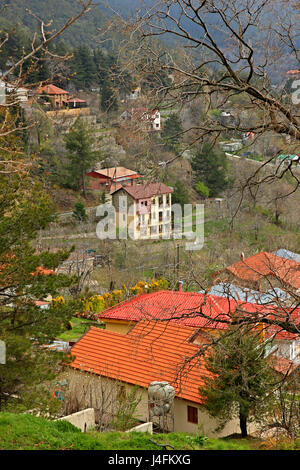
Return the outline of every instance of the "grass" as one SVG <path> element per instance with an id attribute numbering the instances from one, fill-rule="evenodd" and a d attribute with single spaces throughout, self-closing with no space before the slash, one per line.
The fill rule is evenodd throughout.
<path id="1" fill-rule="evenodd" d="M 264 445 L 262 441 L 252 438 L 243 439 L 239 438 L 210 439 L 198 434 L 179 433 L 161 434 L 135 433 L 109 432 L 99 433 L 95 431 L 84 433 L 66 421 L 49 421 L 43 418 L 33 416 L 29 414 L 17 414 L 2 412 L 0 416 L 0 450 L 165 450 L 234 450 L 281 449 L 290 450 L 299 449 L 300 443 L 285 442 L 277 447 Z"/>
<path id="2" fill-rule="evenodd" d="M 58 339 L 65 341 L 76 342 L 91 326 L 95 326 L 101 328 L 105 327 L 103 326 L 105 325 L 97 324 L 96 322 L 82 318 L 73 317 L 71 321 L 72 328 L 71 330 L 67 330 L 61 334 L 60 335 Z"/>
<path id="3" fill-rule="evenodd" d="M 131 433 L 111 432 L 99 433 L 95 431 L 86 433 L 83 433 L 69 423 L 64 421 L 50 421 L 27 414 L 4 413 L 0 413 L 0 450 L 130 450 L 160 450 L 165 448 L 161 444 L 167 445 L 167 450 L 177 449 L 175 450 L 193 450 L 221 448 L 240 449 L 241 445 L 236 443 L 224 442 L 222 446 L 217 440 L 209 440 L 199 435 L 195 435 L 184 433 L 177 433 L 148 435 L 148 433 Z M 249 449 L 243 444 L 242 449 Z"/>

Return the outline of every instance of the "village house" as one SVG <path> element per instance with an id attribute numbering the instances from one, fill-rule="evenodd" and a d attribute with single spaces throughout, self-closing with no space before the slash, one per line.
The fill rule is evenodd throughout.
<path id="1" fill-rule="evenodd" d="M 35 92 L 36 97 L 41 101 L 43 101 L 44 106 L 49 107 L 48 112 L 62 112 L 66 114 L 72 114 L 79 115 L 83 114 L 86 115 L 90 113 L 90 109 L 88 106 L 86 101 L 77 97 L 71 97 L 68 91 L 62 89 L 52 84 L 48 84 L 38 88 Z"/>
<path id="2" fill-rule="evenodd" d="M 158 238 L 164 236 L 169 237 L 172 229 L 171 218 L 171 196 L 174 189 L 160 182 L 156 183 L 152 182 L 143 181 L 139 183 L 120 185 L 111 191 L 112 203 L 116 210 L 117 227 L 122 228 L 126 228 L 130 225 L 132 239 L 149 238 Z"/>
<path id="3" fill-rule="evenodd" d="M 120 166 L 119 167 L 105 168 L 100 168 L 96 167 L 85 174 L 88 178 L 88 184 L 89 188 L 95 191 L 103 191 L 110 192 L 115 189 L 121 185 L 132 184 L 141 177 L 137 172 Z"/>
<path id="4" fill-rule="evenodd" d="M 66 107 L 67 101 L 69 98 L 69 92 L 66 91 L 52 84 L 48 84 L 50 85 L 45 85 L 37 90 L 37 95 L 38 95 L 42 98 L 44 97 L 49 99 L 49 103 L 51 103 L 53 108 L 56 109 L 61 109 Z"/>
<path id="5" fill-rule="evenodd" d="M 246 259 L 242 253 L 240 261 L 219 271 L 212 276 L 216 277 L 217 275 L 220 280 L 228 282 L 233 282 L 238 285 L 259 291 L 264 292 L 271 287 L 279 287 L 283 289 L 295 289 L 296 292 L 300 290 L 300 263 L 293 260 L 284 258 L 268 252 L 261 252 L 247 258 Z"/>
<path id="6" fill-rule="evenodd" d="M 72 348 L 71 353 L 74 359 L 70 367 L 80 374 L 84 372 L 97 382 L 97 377 L 102 377 L 106 380 L 105 385 L 108 389 L 116 380 L 122 387 L 122 397 L 126 400 L 134 386 L 138 386 L 141 399 L 135 412 L 136 418 L 141 422 L 149 422 L 148 386 L 154 381 L 167 382 L 175 388 L 175 394 L 173 412 L 173 424 L 169 431 L 195 433 L 200 431 L 208 436 L 222 436 L 238 432 L 239 428 L 239 422 L 236 418 L 229 422 L 222 431 L 216 432 L 217 421 L 209 416 L 202 406 L 202 400 L 198 390 L 199 386 L 203 384 L 203 378 L 209 374 L 201 361 L 193 359 L 189 365 L 188 374 L 184 369 L 180 372 L 186 358 L 191 357 L 197 352 L 198 347 L 193 341 L 195 330 L 189 327 L 170 323 L 141 321 L 126 334 L 92 327 Z M 95 407 L 95 397 L 87 396 L 84 406 L 89 407 Z"/>
<path id="7" fill-rule="evenodd" d="M 19 105 L 25 104 L 28 102 L 30 90 L 28 88 L 22 87 L 16 84 L 4 82 L 3 80 L 0 80 L 0 105 L 4 105 L 7 104 L 9 97 L 9 102 L 17 102 L 21 104 Z"/>
<path id="8" fill-rule="evenodd" d="M 142 294 L 120 303 L 99 313 L 99 319 L 104 322 L 107 330 L 127 334 L 140 320 L 169 322 L 190 327 L 195 329 L 194 343 L 200 344 L 207 343 L 211 337 L 219 334 L 227 328 L 227 324 L 223 320 L 229 321 L 234 312 L 244 312 L 241 314 L 275 315 L 278 320 L 280 314 L 275 307 L 265 303 L 261 305 L 238 298 L 214 295 L 201 293 L 162 290 L 157 292 Z M 300 342 L 296 335 L 282 331 L 280 328 L 266 325 L 259 325 L 262 341 L 266 341 L 267 349 L 271 347 L 276 355 L 294 362 L 300 362 Z M 299 309 L 291 310 L 291 317 L 295 320 L 295 324 L 299 321 L 300 315 Z"/>
<path id="9" fill-rule="evenodd" d="M 140 108 L 133 108 L 130 110 L 125 110 L 120 116 L 120 122 L 131 126 L 139 129 L 143 131 L 161 131 L 161 116 L 159 110 L 156 108 L 152 110 L 148 110 L 145 106 Z"/>

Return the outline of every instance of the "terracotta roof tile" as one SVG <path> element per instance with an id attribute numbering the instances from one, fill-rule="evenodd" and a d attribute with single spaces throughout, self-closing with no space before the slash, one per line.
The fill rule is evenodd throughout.
<path id="1" fill-rule="evenodd" d="M 157 195 L 173 193 L 173 189 L 161 182 L 156 183 L 152 182 L 144 182 L 144 183 L 133 185 L 135 186 L 124 186 L 123 189 L 136 200 L 150 198 Z M 111 192 L 112 195 L 121 188 Z"/>
<path id="2" fill-rule="evenodd" d="M 45 85 L 39 89 L 39 93 L 45 92 L 46 93 L 50 95 L 57 95 L 64 94 L 68 95 L 69 93 L 66 91 L 52 84 L 48 84 L 50 85 Z"/>
<path id="3" fill-rule="evenodd" d="M 252 318 L 253 314 L 262 317 L 267 316 L 273 319 L 280 320 L 287 320 L 287 316 L 290 322 L 299 323 L 300 319 L 300 309 L 280 309 L 276 306 L 268 305 L 260 305 L 230 298 L 191 292 L 161 290 L 161 291 L 145 294 L 138 295 L 128 300 L 122 302 L 99 313 L 99 319 L 104 320 L 123 320 L 134 323 L 143 320 L 169 320 L 174 323 L 194 328 L 219 329 L 225 329 L 229 326 L 221 320 L 231 320 L 231 313 L 238 312 L 242 315 L 248 315 Z M 295 335 L 283 330 L 275 325 L 268 325 L 264 324 L 264 332 L 267 337 L 274 335 L 279 339 L 294 339 Z M 212 320 L 199 315 L 200 311 Z"/>
<path id="4" fill-rule="evenodd" d="M 203 382 L 203 377 L 209 374 L 202 364 L 193 359 L 189 367 L 189 373 L 180 375 L 180 371 L 185 360 L 197 352 L 199 346 L 188 342 L 189 338 L 193 335 L 195 329 L 168 323 L 141 321 L 126 335 L 93 327 L 73 346 L 71 352 L 75 359 L 71 366 L 75 368 L 147 388 L 152 381 L 167 381 L 176 388 L 176 396 L 201 404 L 201 398 L 198 392 L 198 388 Z"/>
<path id="5" fill-rule="evenodd" d="M 256 281 L 261 279 L 266 276 L 274 276 L 279 278 L 284 282 L 296 288 L 300 288 L 300 264 L 295 261 L 277 256 L 271 253 L 261 252 L 238 262 L 224 269 L 240 279 L 252 281 Z"/>

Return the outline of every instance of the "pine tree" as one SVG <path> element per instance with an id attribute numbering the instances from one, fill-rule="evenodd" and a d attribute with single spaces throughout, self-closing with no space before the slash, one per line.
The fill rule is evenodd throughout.
<path id="1" fill-rule="evenodd" d="M 82 189 L 83 191 L 84 197 L 86 197 L 85 174 L 95 161 L 101 158 L 100 152 L 92 150 L 96 139 L 94 138 L 92 128 L 87 125 L 81 118 L 78 118 L 64 139 L 65 141 L 66 148 L 69 152 L 68 157 L 68 163 L 66 167 L 67 173 L 67 181 L 68 185 L 76 190 Z"/>
<path id="2" fill-rule="evenodd" d="M 164 125 L 164 127 L 162 133 L 162 137 L 165 141 L 167 146 L 170 150 L 174 150 L 177 144 L 181 141 L 182 137 L 180 134 L 183 130 L 182 123 L 180 118 L 181 117 L 174 113 L 169 116 Z"/>
<path id="3" fill-rule="evenodd" d="M 173 188 L 174 191 L 172 195 L 172 204 L 179 204 L 183 207 L 184 204 L 188 204 L 189 202 L 189 194 L 188 190 L 186 186 L 182 181 L 178 180 L 177 180 Z"/>
<path id="4" fill-rule="evenodd" d="M 219 152 L 214 151 L 209 144 L 204 144 L 202 148 L 198 150 L 196 154 L 192 159 L 191 164 L 195 180 L 203 182 L 208 187 L 210 192 L 210 196 L 215 197 L 228 187 L 229 183 L 227 176 L 227 163 L 225 155 Z"/>
<path id="5" fill-rule="evenodd" d="M 38 232 L 47 226 L 52 219 L 54 208 L 48 196 L 43 189 L 41 184 L 34 179 L 32 169 L 25 165 L 26 161 L 22 151 L 22 139 L 14 132 L 0 139 L 0 264 L 0 339 L 6 343 L 6 364 L 1 366 L 0 385 L 0 410 L 13 402 L 25 408 L 35 406 L 40 400 L 44 381 L 53 378 L 57 373 L 59 356 L 46 348 L 65 328 L 66 323 L 71 317 L 76 305 L 73 301 L 55 305 L 51 302 L 49 310 L 41 310 L 34 301 L 44 299 L 48 296 L 56 297 L 65 289 L 72 285 L 74 280 L 63 274 L 57 274 L 53 271 L 69 256 L 69 252 L 63 250 L 56 253 L 44 252 L 36 252 L 35 243 Z M 6 110 L 0 116 L 4 132 L 13 128 L 13 122 L 9 121 Z M 13 162 L 14 167 L 11 173 L 5 161 Z"/>
<path id="6" fill-rule="evenodd" d="M 273 404 L 273 389 L 276 382 L 274 374 L 264 353 L 265 349 L 257 330 L 250 331 L 232 326 L 215 345 L 211 347 L 205 359 L 205 367 L 212 374 L 208 377 L 204 377 L 204 385 L 199 388 L 200 395 L 204 400 L 204 406 L 212 417 L 219 418 L 221 428 L 237 414 L 239 418 L 242 437 L 247 437 L 249 421 L 259 421 L 267 415 Z"/>
<path id="7" fill-rule="evenodd" d="M 109 83 L 109 82 L 105 80 L 102 85 L 101 92 L 101 109 L 108 112 L 117 110 L 118 108 L 118 104 L 116 95 L 115 91 Z"/>
<path id="8" fill-rule="evenodd" d="M 77 221 L 81 222 L 85 222 L 88 218 L 88 217 L 85 210 L 84 204 L 82 200 L 78 200 L 75 204 L 74 209 L 72 215 Z"/>

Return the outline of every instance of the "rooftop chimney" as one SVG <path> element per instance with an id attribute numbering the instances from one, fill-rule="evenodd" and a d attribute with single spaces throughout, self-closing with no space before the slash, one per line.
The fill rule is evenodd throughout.
<path id="1" fill-rule="evenodd" d="M 179 292 L 182 292 L 182 289 L 183 281 L 179 281 Z"/>

